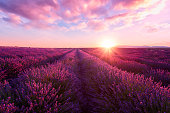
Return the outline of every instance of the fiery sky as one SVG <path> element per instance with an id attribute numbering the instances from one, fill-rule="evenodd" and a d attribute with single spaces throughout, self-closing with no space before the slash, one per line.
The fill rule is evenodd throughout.
<path id="1" fill-rule="evenodd" d="M 170 4 L 170 0 L 0 0 L 0 46 L 21 46 L 44 47 L 93 47 L 100 46 L 100 44 L 103 40 L 108 39 L 113 40 L 116 45 L 120 45 L 141 46 L 145 45 L 156 46 L 170 46 Z"/>

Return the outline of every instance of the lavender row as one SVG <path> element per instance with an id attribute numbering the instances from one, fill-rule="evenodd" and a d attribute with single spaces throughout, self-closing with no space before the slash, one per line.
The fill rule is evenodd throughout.
<path id="1" fill-rule="evenodd" d="M 170 49 L 168 48 L 118 48 L 114 51 L 117 51 L 117 54 L 125 56 L 136 57 L 145 59 L 150 60 L 164 62 L 168 63 L 168 62 L 170 63 L 169 57 L 170 53 Z"/>
<path id="2" fill-rule="evenodd" d="M 1 85 L 0 90 L 0 112 L 8 113 L 9 112 L 37 112 L 35 113 L 42 112 L 52 113 L 55 112 L 78 112 L 79 110 L 79 105 L 76 100 L 75 93 L 76 92 L 75 85 L 77 79 L 75 74 L 73 73 L 74 68 L 73 64 L 75 63 L 75 52 L 73 51 L 65 56 L 65 57 L 53 64 L 49 64 L 48 66 L 37 68 L 33 68 L 26 71 L 23 75 L 18 78 L 13 79 L 10 83 L 6 82 L 0 84 Z"/>
<path id="3" fill-rule="evenodd" d="M 153 69 L 151 68 L 149 64 L 143 64 L 141 61 L 139 64 L 139 62 L 135 60 L 131 60 L 134 58 L 132 57 L 120 57 L 121 51 L 118 55 L 118 50 L 116 54 L 115 51 L 114 49 L 112 50 L 93 49 L 87 50 L 89 49 L 82 49 L 85 51 L 96 56 L 110 64 L 117 67 L 122 70 L 126 71 L 140 74 L 144 74 L 146 78 L 147 77 L 151 77 L 157 82 L 162 82 L 162 85 L 167 86 L 170 82 L 170 73 L 166 70 L 162 70 L 165 69 L 165 63 L 164 63 L 161 65 L 158 65 L 159 61 L 157 64 L 158 66 L 157 67 L 161 67 L 163 68 Z M 170 66 L 168 66 L 169 64 L 167 65 L 168 69 Z M 130 59 L 125 59 L 128 58 Z"/>
<path id="4" fill-rule="evenodd" d="M 170 49 L 168 48 L 151 48 L 153 49 L 149 48 L 145 48 L 141 49 L 138 48 L 134 49 L 136 48 L 126 49 L 120 49 L 120 48 L 116 50 L 117 53 L 121 59 L 126 60 L 132 60 L 140 63 L 145 64 L 155 69 L 161 69 L 170 71 L 170 64 L 169 66 L 170 60 L 169 60 L 170 58 Z"/>
<path id="5" fill-rule="evenodd" d="M 10 78 L 17 77 L 18 74 L 28 68 L 33 67 L 37 67 L 42 65 L 46 65 L 47 63 L 51 63 L 58 59 L 63 55 L 70 51 L 69 48 L 67 51 L 62 49 L 58 49 L 58 52 L 53 53 L 51 54 L 52 53 L 46 54 L 46 51 L 48 50 L 44 50 L 44 55 L 42 56 L 37 55 L 33 56 L 25 56 L 21 58 L 0 58 L 0 80 L 7 79 L 5 78 Z M 37 53 L 39 52 L 37 49 Z M 35 50 L 34 52 L 36 52 Z"/>
<path id="6" fill-rule="evenodd" d="M 55 56 L 56 53 L 62 51 L 67 51 L 67 49 L 62 49 L 46 48 L 28 48 L 24 47 L 26 48 L 22 47 L 0 47 L 0 51 L 1 55 L 0 53 L 0 58 L 4 59 L 7 58 L 12 58 L 16 59 L 17 58 L 21 58 L 31 56 L 35 57 L 36 56 L 45 56 L 43 55 L 47 56 L 45 55 L 49 56 L 47 55 Z"/>
<path id="7" fill-rule="evenodd" d="M 158 82 L 162 82 L 162 85 L 167 86 L 169 85 L 170 81 L 170 66 L 167 60 L 168 56 L 169 53 L 170 55 L 170 51 L 167 51 L 170 49 L 151 49 L 150 51 L 146 49 L 146 50 L 144 49 L 146 53 L 147 54 L 142 53 L 144 54 L 140 57 L 141 56 L 137 56 L 134 54 L 130 54 L 131 52 L 130 53 L 125 55 L 122 53 L 120 53 L 124 55 L 118 55 L 117 57 L 123 60 L 128 61 L 134 61 L 148 66 L 150 68 L 147 68 L 144 72 L 143 70 L 143 74 L 147 77 L 153 77 L 154 81 Z M 160 55 L 159 56 L 155 56 L 153 55 L 152 57 L 152 54 L 158 54 L 159 51 L 160 53 Z M 135 51 L 135 49 L 130 49 L 132 52 L 132 50 Z M 148 59 L 147 57 L 149 57 L 153 59 Z M 156 53 L 149 52 L 151 51 L 155 52 Z M 137 53 L 140 51 L 136 52 L 138 51 L 135 52 Z M 146 59 L 143 59 L 145 58 L 146 56 Z M 140 54 L 142 54 L 141 52 Z M 141 58 L 142 56 L 143 58 Z"/>
<path id="8" fill-rule="evenodd" d="M 101 61 L 100 59 L 90 55 L 82 51 L 80 51 L 80 56 L 81 56 L 84 67 L 88 68 L 86 74 L 89 77 L 86 77 L 87 87 L 89 92 L 88 95 L 90 95 L 91 99 L 90 98 L 90 103 L 94 103 L 91 105 L 93 111 L 98 112 L 122 112 L 120 113 L 135 112 L 145 113 L 168 112 L 169 107 L 168 100 L 170 96 L 168 87 L 162 87 L 160 83 L 152 82 L 154 81 L 150 78 L 145 78 L 144 75 L 140 75 L 136 74 L 128 73 L 117 68 L 109 65 L 105 62 Z"/>
<path id="9" fill-rule="evenodd" d="M 98 57 L 103 60 L 114 66 L 115 66 L 122 70 L 134 73 L 144 73 L 148 68 L 148 66 L 144 64 L 139 63 L 134 61 L 129 61 L 123 60 L 115 56 L 113 50 L 109 49 L 90 49 L 92 50 L 83 49 L 83 51 L 88 52 L 88 53 Z"/>

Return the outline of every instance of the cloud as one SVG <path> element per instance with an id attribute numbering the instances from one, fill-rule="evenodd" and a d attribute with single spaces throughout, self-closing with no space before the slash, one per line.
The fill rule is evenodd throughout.
<path id="1" fill-rule="evenodd" d="M 87 23 L 83 22 L 78 24 L 75 26 L 73 26 L 69 29 L 74 30 L 85 30 L 83 29 L 87 28 Z"/>
<path id="2" fill-rule="evenodd" d="M 3 20 L 7 22 L 9 22 L 13 24 L 17 25 L 22 23 L 20 16 L 13 14 L 9 14 L 8 17 L 2 17 Z"/>
<path id="3" fill-rule="evenodd" d="M 53 15 L 52 14 L 52 10 L 57 10 L 58 6 L 59 5 L 52 0 L 28 0 L 30 1 L 26 0 L 1 0 L 0 3 L 1 10 L 4 10 L 2 11 L 13 13 L 29 19 L 32 20 L 36 20 L 40 19 L 45 20 L 49 17 L 47 16 L 55 16 Z"/>
<path id="4" fill-rule="evenodd" d="M 154 4 L 160 1 L 161 0 L 111 0 L 112 2 L 112 6 L 117 9 L 133 9 L 144 8 L 149 7 L 149 6 Z"/>
<path id="5" fill-rule="evenodd" d="M 123 20 L 126 20 L 127 21 L 130 16 L 130 13 L 121 13 L 119 14 L 105 18 L 105 20 L 106 20 L 108 24 L 114 24 L 118 23 Z"/>
<path id="6" fill-rule="evenodd" d="M 158 23 L 160 24 L 146 23 L 148 24 L 144 26 L 144 27 L 148 33 L 158 32 L 162 30 L 169 29 L 170 28 L 170 24 L 168 23 Z"/>
<path id="7" fill-rule="evenodd" d="M 53 28 L 53 26 L 57 26 L 54 28 L 58 28 L 58 24 L 61 20 L 68 24 L 69 28 L 71 29 L 75 28 L 78 29 L 78 28 L 82 29 L 81 25 L 82 27 L 86 26 L 80 24 L 80 22 L 85 23 L 87 24 L 86 28 L 95 29 L 93 30 L 98 30 L 107 29 L 104 27 L 108 27 L 113 24 L 117 24 L 121 21 L 125 21 L 125 23 L 127 23 L 135 21 L 139 21 L 145 18 L 149 15 L 160 13 L 160 12 L 165 6 L 165 4 L 166 0 L 0 0 L 0 12 L 4 13 L 8 16 L 3 18 L 1 14 L 1 20 L 12 23 L 24 26 L 43 28 Z M 27 19 L 29 21 L 25 22 L 24 23 L 23 19 Z"/>
<path id="8" fill-rule="evenodd" d="M 145 26 L 145 27 L 147 31 L 147 32 L 151 33 L 159 31 L 159 28 L 154 26 Z"/>
<path id="9" fill-rule="evenodd" d="M 87 24 L 89 28 L 94 30 L 97 31 L 106 30 L 106 25 L 104 24 L 105 23 L 99 20 L 92 20 L 87 23 Z"/>

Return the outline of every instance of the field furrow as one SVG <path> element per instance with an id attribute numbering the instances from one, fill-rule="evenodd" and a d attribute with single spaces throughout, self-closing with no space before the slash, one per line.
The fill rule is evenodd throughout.
<path id="1" fill-rule="evenodd" d="M 80 99 L 79 97 L 81 111 L 84 113 L 89 113 L 93 111 L 92 108 L 93 110 L 93 105 L 90 94 L 88 93 L 90 93 L 90 89 L 89 88 L 90 84 L 89 82 L 90 76 L 88 72 L 89 72 L 88 67 L 89 66 L 84 65 L 83 59 L 80 57 L 82 57 L 79 50 L 77 50 L 77 54 L 78 62 L 77 67 L 78 65 L 78 71 L 77 75 L 78 74 L 77 76 L 80 82 L 79 85 L 80 85 L 79 88 L 79 93 L 80 93 L 79 95 Z"/>

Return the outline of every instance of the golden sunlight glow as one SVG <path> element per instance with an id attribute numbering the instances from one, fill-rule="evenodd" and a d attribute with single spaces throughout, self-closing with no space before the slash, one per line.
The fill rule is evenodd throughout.
<path id="1" fill-rule="evenodd" d="M 106 48 L 110 48 L 115 46 L 115 43 L 111 40 L 104 40 L 101 45 L 102 47 Z"/>

